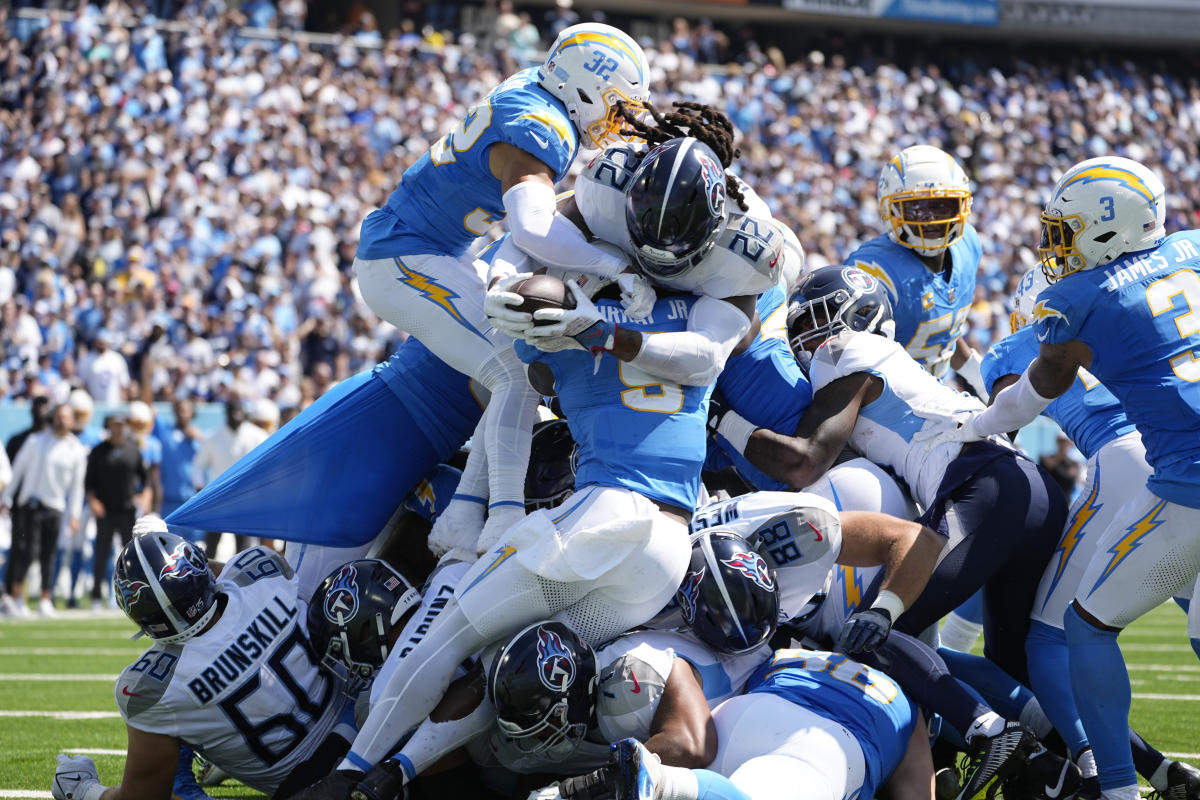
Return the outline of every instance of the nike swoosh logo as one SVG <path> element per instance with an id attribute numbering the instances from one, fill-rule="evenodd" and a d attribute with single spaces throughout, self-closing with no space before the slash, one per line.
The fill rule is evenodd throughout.
<path id="1" fill-rule="evenodd" d="M 1038 333 L 1036 338 L 1041 342 L 1045 342 L 1048 338 L 1048 331 L 1044 332 Z"/>
<path id="2" fill-rule="evenodd" d="M 1048 784 L 1045 785 L 1046 792 L 1046 796 L 1052 800 L 1058 797 L 1063 787 L 1066 775 L 1071 762 L 1064 761 L 1057 782 L 1053 787 Z"/>
<path id="3" fill-rule="evenodd" d="M 125 696 L 132 697 L 138 697 L 143 696 L 139 693 L 133 693 L 129 691 L 127 687 L 123 686 L 122 688 L 122 692 Z"/>
<path id="4" fill-rule="evenodd" d="M 630 676 L 634 684 L 634 688 L 632 689 L 632 693 L 641 693 L 641 688 L 639 682 L 638 682 L 635 674 L 631 670 Z"/>
<path id="5" fill-rule="evenodd" d="M 543 139 L 536 134 L 531 133 L 530 135 L 539 146 L 543 149 L 547 149 L 549 145 L 548 141 Z"/>

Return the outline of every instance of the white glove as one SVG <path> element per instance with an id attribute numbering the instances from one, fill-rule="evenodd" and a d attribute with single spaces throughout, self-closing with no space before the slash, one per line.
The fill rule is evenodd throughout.
<path id="1" fill-rule="evenodd" d="M 522 296 L 512 291 L 513 287 L 532 276 L 532 273 L 519 273 L 499 279 L 487 292 L 484 301 L 484 310 L 493 327 L 513 338 L 522 338 L 528 329 L 533 326 L 533 317 L 531 313 L 517 310 L 513 306 L 518 306 L 525 300 Z"/>
<path id="2" fill-rule="evenodd" d="M 64 753 L 57 756 L 57 765 L 51 790 L 52 796 L 57 800 L 99 800 L 105 788 L 99 781 L 97 769 L 92 759 L 86 756 L 72 757 Z"/>
<path id="3" fill-rule="evenodd" d="M 480 503 L 464 500 L 452 500 L 433 523 L 427 542 L 428 547 L 435 557 L 440 557 L 453 549 L 473 551 L 477 538 L 484 525 L 484 506 Z"/>
<path id="4" fill-rule="evenodd" d="M 618 275 L 616 281 L 620 290 L 621 302 L 627 316 L 635 320 L 645 319 L 650 313 L 658 298 L 651 283 L 639 274 L 626 272 Z"/>
<path id="5" fill-rule="evenodd" d="M 975 431 L 974 423 L 977 417 L 984 412 L 982 408 L 978 410 L 960 411 L 951 414 L 925 418 L 940 420 L 942 424 L 927 427 L 915 433 L 911 440 L 913 444 L 923 444 L 929 446 L 950 442 L 968 442 L 981 440 L 987 437 Z"/>
<path id="6" fill-rule="evenodd" d="M 159 515 L 151 513 L 140 517 L 135 522 L 132 531 L 132 536 L 137 536 L 154 533 L 168 533 L 167 525 Z"/>
<path id="7" fill-rule="evenodd" d="M 524 509 L 513 506 L 503 506 L 490 510 L 487 521 L 479 535 L 474 547 L 475 553 L 482 556 L 494 550 L 500 541 L 510 528 L 523 520 L 526 515 Z"/>
<path id="8" fill-rule="evenodd" d="M 526 339 L 527 343 L 544 352 L 558 352 L 563 350 L 574 349 L 586 350 L 576 339 L 566 336 L 545 338 L 541 337 L 531 337 Z"/>
<path id="9" fill-rule="evenodd" d="M 531 343 L 538 339 L 567 336 L 572 337 L 586 330 L 596 323 L 604 320 L 597 307 L 580 287 L 573 282 L 568 282 L 566 286 L 573 296 L 576 304 L 574 309 L 544 308 L 534 312 L 532 317 L 542 324 L 530 327 L 524 336 Z"/>

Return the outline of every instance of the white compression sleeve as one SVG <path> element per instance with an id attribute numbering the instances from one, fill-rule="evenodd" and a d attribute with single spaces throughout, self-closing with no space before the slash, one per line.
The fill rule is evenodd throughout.
<path id="1" fill-rule="evenodd" d="M 615 246 L 611 251 L 589 243 L 583 233 L 567 218 L 557 212 L 555 191 L 552 187 L 538 181 L 522 181 L 509 189 L 502 197 L 507 216 L 507 224 L 514 244 L 537 261 L 548 266 L 579 270 L 600 277 L 611 278 L 626 267 L 628 260 L 618 255 Z"/>
<path id="2" fill-rule="evenodd" d="M 463 718 L 439 722 L 428 718 L 421 723 L 400 752 L 408 780 L 423 772 L 443 757 L 486 731 L 496 718 L 494 708 L 486 698 Z M 414 775 L 407 774 L 411 766 Z"/>
<path id="3" fill-rule="evenodd" d="M 515 244 L 513 237 L 509 236 L 500 242 L 491 262 L 488 267 L 488 277 L 487 284 L 490 288 L 493 281 L 522 272 L 532 272 L 534 268 L 530 263 L 530 257 Z"/>
<path id="4" fill-rule="evenodd" d="M 630 362 L 651 375 L 684 385 L 706 385 L 716 380 L 731 352 L 749 329 L 750 321 L 744 313 L 731 303 L 704 296 L 695 303 L 689 316 L 687 331 L 643 335 L 641 350 Z"/>
<path id="5" fill-rule="evenodd" d="M 971 429 L 981 437 L 1015 430 L 1031 422 L 1052 402 L 1053 398 L 1042 397 L 1034 388 L 1030 381 L 1027 369 L 1016 383 L 1002 390 L 986 410 L 972 419 Z"/>
<path id="6" fill-rule="evenodd" d="M 978 352 L 972 348 L 966 362 L 956 371 L 971 387 L 979 397 L 983 398 L 986 402 L 988 395 L 981 373 L 981 367 L 982 359 Z"/>

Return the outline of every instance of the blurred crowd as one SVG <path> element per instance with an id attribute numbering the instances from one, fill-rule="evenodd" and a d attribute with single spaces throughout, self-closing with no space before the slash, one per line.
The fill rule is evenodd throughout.
<path id="1" fill-rule="evenodd" d="M 461 8 L 447 3 L 407 4 L 416 15 L 385 35 L 362 4 L 352 3 L 344 32 L 332 46 L 242 34 L 243 27 L 303 28 L 306 4 L 296 0 L 119 2 L 73 4 L 67 19 L 47 23 L 0 10 L 9 34 L 0 43 L 0 402 L 48 395 L 56 404 L 82 388 L 99 404 L 131 400 L 271 401 L 287 413 L 301 408 L 335 382 L 384 358 L 402 334 L 376 319 L 358 296 L 351 271 L 360 220 L 387 197 L 401 173 L 491 87 L 517 69 L 535 63 L 557 30 L 582 19 L 569 0 L 528 13 L 505 1 Z M 1200 226 L 1200 81 L 1195 70 L 1049 53 L 1033 61 L 971 54 L 941 62 L 936 51 L 900 64 L 864 45 L 792 56 L 748 33 L 680 19 L 657 41 L 646 40 L 657 103 L 685 95 L 726 109 L 739 129 L 742 173 L 801 239 L 814 265 L 838 261 L 861 241 L 882 232 L 874 195 L 880 166 L 907 144 L 930 143 L 955 153 L 975 182 L 974 215 L 986 249 L 969 336 L 978 347 L 1007 332 L 1006 299 L 1017 275 L 1034 263 L 1040 204 L 1060 170 L 1082 158 L 1113 152 L 1145 162 L 1163 175 L 1169 188 L 1169 229 Z"/>

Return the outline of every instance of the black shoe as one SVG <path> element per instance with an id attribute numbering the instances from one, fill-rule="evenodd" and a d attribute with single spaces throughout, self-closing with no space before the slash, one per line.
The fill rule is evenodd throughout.
<path id="1" fill-rule="evenodd" d="M 1091 776 L 1093 777 L 1083 778 L 1079 789 L 1076 796 L 1077 800 L 1100 800 L 1102 792 L 1100 785 L 1098 776 Z"/>
<path id="2" fill-rule="evenodd" d="M 1152 793 L 1151 797 L 1156 797 L 1162 800 L 1200 800 L 1200 770 L 1186 763 L 1179 761 L 1174 761 L 1169 766 L 1167 776 L 1169 782 L 1165 791 Z"/>
<path id="3" fill-rule="evenodd" d="M 1073 762 L 1039 746 L 1036 750 L 1016 772 L 1003 783 L 1003 793 L 1006 798 L 1032 798 L 1036 800 L 1068 800 L 1077 796 L 1083 786 L 1082 773 Z"/>
<path id="4" fill-rule="evenodd" d="M 935 800 L 955 800 L 961 789 L 956 768 L 945 767 L 935 772 Z"/>
<path id="5" fill-rule="evenodd" d="M 349 796 L 351 800 L 402 800 L 406 797 L 405 774 L 400 762 L 392 759 L 386 759 L 371 769 L 358 783 Z"/>
<path id="6" fill-rule="evenodd" d="M 994 795 L 999 784 L 1017 771 L 1025 763 L 1028 756 L 1034 752 L 1038 745 L 1036 735 L 1017 721 L 1008 721 L 1001 732 L 985 739 L 968 759 L 963 771 L 963 786 L 956 800 L 970 800 L 995 779 L 996 784 L 989 789 L 989 796 Z"/>
<path id="7" fill-rule="evenodd" d="M 363 773 L 350 770 L 335 770 L 314 784 L 291 796 L 288 800 L 347 800 L 356 783 L 363 778 Z"/>

